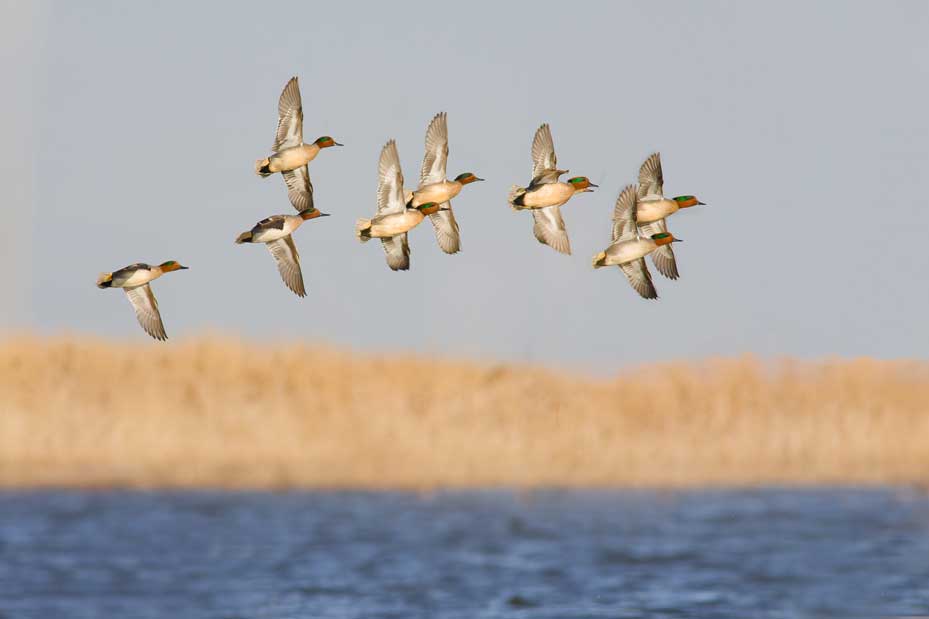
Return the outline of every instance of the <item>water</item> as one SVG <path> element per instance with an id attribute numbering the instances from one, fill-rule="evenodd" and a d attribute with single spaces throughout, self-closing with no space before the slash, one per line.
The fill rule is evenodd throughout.
<path id="1" fill-rule="evenodd" d="M 772 491 L 606 492 L 595 491 L 391 493 L 198 493 L 58 492 L 0 493 L 0 618 L 172 618 L 483 618 L 682 617 L 751 619 L 762 617 L 863 617 L 929 614 L 929 496 L 908 489 Z"/>

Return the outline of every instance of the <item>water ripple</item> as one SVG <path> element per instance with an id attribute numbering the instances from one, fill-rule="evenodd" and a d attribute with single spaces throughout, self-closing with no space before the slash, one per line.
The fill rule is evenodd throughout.
<path id="1" fill-rule="evenodd" d="M 929 614 L 929 497 L 909 490 L 765 490 L 723 492 L 478 491 L 418 494 L 346 492 L 274 493 L 48 492 L 0 493 L 0 619 L 66 617 L 255 619 L 289 617 L 422 619 L 661 617 L 789 617 Z"/>

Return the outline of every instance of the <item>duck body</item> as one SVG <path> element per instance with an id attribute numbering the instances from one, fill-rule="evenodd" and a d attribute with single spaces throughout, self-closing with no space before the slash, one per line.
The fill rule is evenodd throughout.
<path id="1" fill-rule="evenodd" d="M 375 215 L 370 219 L 362 218 L 357 220 L 355 226 L 355 235 L 360 242 L 365 243 L 372 238 L 380 238 L 384 250 L 388 267 L 394 271 L 407 271 L 410 267 L 410 250 L 407 232 L 421 222 L 424 217 L 422 213 L 414 214 L 405 206 L 402 170 L 395 141 L 390 139 L 381 150 L 378 165 L 377 208 Z"/>
<path id="2" fill-rule="evenodd" d="M 455 254 L 461 250 L 460 230 L 452 208 L 451 199 L 459 194 L 464 185 L 481 180 L 472 173 L 460 174 L 452 180 L 447 179 L 448 139 L 447 114 L 439 111 L 433 118 L 427 128 L 424 145 L 425 149 L 421 168 L 419 187 L 414 191 L 403 190 L 404 204 L 409 208 L 416 208 L 433 203 L 440 205 L 440 210 L 427 212 L 434 229 L 436 241 L 440 249 L 447 254 Z"/>
<path id="3" fill-rule="evenodd" d="M 640 167 L 639 182 L 636 192 L 635 213 L 639 236 L 649 238 L 656 234 L 669 233 L 666 219 L 680 210 L 702 204 L 695 196 L 685 195 L 672 198 L 665 197 L 663 189 L 663 174 L 660 153 L 656 152 L 649 156 Z M 670 245 L 664 244 L 651 254 L 652 261 L 660 274 L 674 281 L 680 277 L 674 252 Z"/>
<path id="4" fill-rule="evenodd" d="M 557 168 L 557 160 L 549 124 L 543 124 L 536 130 L 531 147 L 532 171 L 532 179 L 527 187 L 512 186 L 507 199 L 513 210 L 529 210 L 533 217 L 533 233 L 537 241 L 563 254 L 571 255 L 571 248 L 565 223 L 559 208 L 576 194 L 593 191 L 590 187 L 597 187 L 585 177 L 573 177 L 564 182 L 558 179 L 569 171 Z"/>
<path id="5" fill-rule="evenodd" d="M 144 263 L 134 263 L 111 273 L 109 279 L 101 277 L 101 281 L 98 281 L 98 287 L 103 288 L 132 288 L 144 285 L 160 277 L 164 274 L 164 270 L 159 265 L 151 265 Z"/>
<path id="6" fill-rule="evenodd" d="M 290 235 L 304 223 L 304 219 L 299 215 L 274 215 L 260 221 L 251 229 L 249 238 L 247 242 L 260 243 L 268 243 L 282 239 Z"/>
<path id="7" fill-rule="evenodd" d="M 637 218 L 637 195 L 636 186 L 628 185 L 620 193 L 615 204 L 612 222 L 611 244 L 605 250 L 600 252 L 593 257 L 592 265 L 594 269 L 607 266 L 618 266 L 636 292 L 645 299 L 657 299 L 658 295 L 645 262 L 644 257 L 650 254 L 654 257 L 657 251 L 669 248 L 670 243 L 678 241 L 664 229 L 647 237 L 641 236 Z M 665 264 L 659 260 L 658 264 Z"/>
<path id="8" fill-rule="evenodd" d="M 151 265 L 144 263 L 135 263 L 113 272 L 100 274 L 96 283 L 98 288 L 123 288 L 134 310 L 138 321 L 144 331 L 157 340 L 164 341 L 167 337 L 156 299 L 149 283 L 168 272 L 188 269 L 173 260 L 157 265 Z"/>
<path id="9" fill-rule="evenodd" d="M 282 280 L 289 289 L 300 297 L 304 297 L 306 293 L 302 272 L 299 253 L 293 239 L 292 233 L 300 227 L 306 220 L 329 216 L 312 207 L 294 215 L 272 215 L 258 222 L 251 230 L 241 233 L 235 240 L 236 244 L 249 243 L 258 243 L 265 244 L 275 261 Z"/>
<path id="10" fill-rule="evenodd" d="M 655 222 L 663 219 L 677 212 L 681 208 L 676 200 L 653 194 L 640 199 L 636 203 L 636 210 L 637 220 L 640 225 Z"/>
<path id="11" fill-rule="evenodd" d="M 264 178 L 277 173 L 281 174 L 285 182 L 290 202 L 298 212 L 314 208 L 314 190 L 309 174 L 308 163 L 316 157 L 321 149 L 341 145 L 329 136 L 322 136 L 310 144 L 304 144 L 302 99 L 297 78 L 293 76 L 281 93 L 278 106 L 278 123 L 271 155 L 255 161 L 255 173 Z"/>
<path id="12" fill-rule="evenodd" d="M 460 182 L 453 180 L 445 180 L 425 185 L 412 192 L 411 198 L 407 205 L 415 208 L 428 203 L 433 202 L 439 204 L 449 201 L 460 193 L 463 186 Z"/>
<path id="13" fill-rule="evenodd" d="M 571 183 L 559 182 L 532 184 L 523 191 L 517 191 L 511 202 L 512 206 L 517 210 L 530 209 L 536 209 L 563 205 L 579 191 Z"/>
<path id="14" fill-rule="evenodd" d="M 388 238 L 403 234 L 414 228 L 422 222 L 424 218 L 424 213 L 417 209 L 407 209 L 403 212 L 399 213 L 391 213 L 376 217 L 368 221 L 370 225 L 364 232 L 364 236 L 371 238 Z"/>
<path id="15" fill-rule="evenodd" d="M 317 156 L 321 149 L 317 144 L 306 144 L 305 143 L 293 147 L 285 148 L 263 160 L 257 165 L 259 175 L 266 176 L 275 173 L 293 171 L 306 165 L 313 160 Z"/>
<path id="16" fill-rule="evenodd" d="M 616 266 L 629 263 L 644 257 L 656 250 L 659 246 L 653 239 L 640 238 L 638 239 L 628 240 L 612 243 L 604 252 L 603 259 L 594 264 L 594 268 L 606 266 Z"/>

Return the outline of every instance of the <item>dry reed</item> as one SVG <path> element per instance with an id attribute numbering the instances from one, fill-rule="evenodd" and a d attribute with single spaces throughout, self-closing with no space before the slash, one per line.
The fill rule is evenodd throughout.
<path id="1" fill-rule="evenodd" d="M 923 362 L 854 360 L 763 362 L 751 357 L 643 366 L 604 381 L 534 367 L 460 362 L 412 356 L 386 357 L 301 345 L 266 347 L 220 338 L 156 345 L 119 344 L 97 340 L 27 337 L 0 342 L 0 486 L 265 487 L 331 487 L 424 488 L 438 486 L 670 486 L 777 483 L 924 483 L 929 477 L 929 364 Z"/>

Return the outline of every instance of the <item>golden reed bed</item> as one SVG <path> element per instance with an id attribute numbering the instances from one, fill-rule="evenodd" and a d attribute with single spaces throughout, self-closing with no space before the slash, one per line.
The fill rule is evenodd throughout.
<path id="1" fill-rule="evenodd" d="M 119 344 L 95 339 L 29 338 L 0 340 L 0 486 L 294 487 L 428 488 L 438 486 L 674 486 L 776 483 L 925 483 L 929 478 L 929 364 L 922 362 L 855 360 L 761 362 L 753 357 L 649 365 L 629 370 L 612 379 L 592 379 L 528 366 L 484 364 L 411 356 L 394 359 L 302 345 L 263 347 L 224 338 L 156 344 Z"/>

